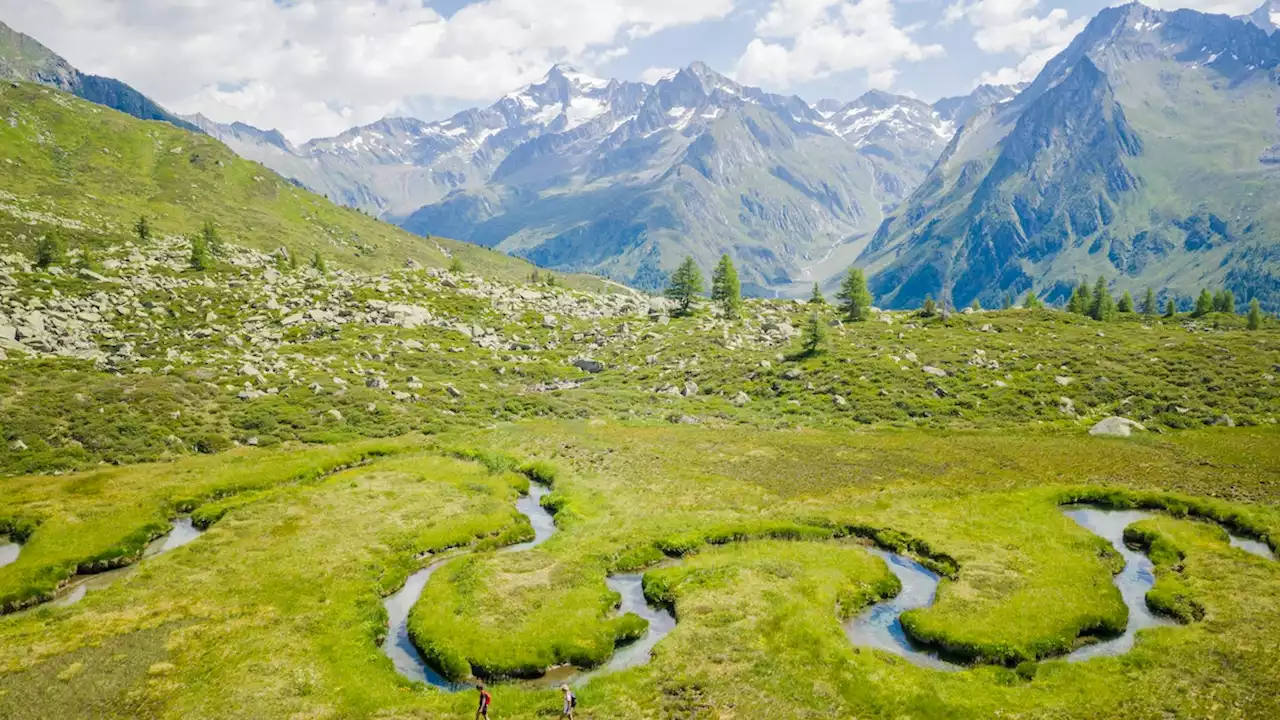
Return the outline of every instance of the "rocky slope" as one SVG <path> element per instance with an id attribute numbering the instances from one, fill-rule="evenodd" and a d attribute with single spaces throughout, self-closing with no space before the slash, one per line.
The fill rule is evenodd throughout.
<path id="1" fill-rule="evenodd" d="M 196 130 L 194 125 L 170 113 L 133 88 L 117 80 L 81 73 L 62 58 L 27 35 L 15 31 L 0 22 L 0 78 L 44 84 L 72 93 L 91 102 L 107 106 L 141 119 L 163 121 L 188 130 Z"/>
<path id="2" fill-rule="evenodd" d="M 1280 0 L 1268 0 L 1253 12 L 1238 18 L 1253 24 L 1271 34 L 1280 28 Z"/>
<path id="3" fill-rule="evenodd" d="M 1189 11 L 1163 12 L 1132 4 L 1104 11 L 1013 100 L 988 107 L 963 124 L 930 174 L 899 212 L 883 224 L 859 261 L 873 272 L 873 292 L 890 307 L 915 306 L 929 293 L 963 307 L 975 299 L 990 305 L 1032 289 L 1051 300 L 1062 300 L 1081 276 L 1108 275 L 1118 290 L 1143 291 L 1149 286 L 1184 303 L 1201 287 L 1227 285 L 1242 303 L 1255 296 L 1271 308 L 1280 304 L 1280 206 L 1269 200 L 1280 196 L 1277 109 L 1280 104 L 1280 36 L 1239 20 Z"/>

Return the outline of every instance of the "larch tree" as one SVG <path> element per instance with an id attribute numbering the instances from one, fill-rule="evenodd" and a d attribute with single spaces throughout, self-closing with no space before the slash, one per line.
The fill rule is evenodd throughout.
<path id="1" fill-rule="evenodd" d="M 671 276 L 665 292 L 666 297 L 678 303 L 679 307 L 678 312 L 682 315 L 687 315 L 690 311 L 694 297 L 704 290 L 704 280 L 700 270 L 692 257 L 687 257 Z"/>
<path id="2" fill-rule="evenodd" d="M 862 321 L 868 318 L 873 300 L 867 285 L 866 279 L 862 270 L 858 268 L 851 268 L 842 284 L 837 296 L 840 301 L 840 309 L 850 321 Z"/>
<path id="3" fill-rule="evenodd" d="M 741 306 L 741 289 L 738 275 L 731 259 L 726 252 L 721 258 L 713 273 L 711 294 L 712 300 L 720 304 L 726 316 L 730 318 L 738 317 Z"/>

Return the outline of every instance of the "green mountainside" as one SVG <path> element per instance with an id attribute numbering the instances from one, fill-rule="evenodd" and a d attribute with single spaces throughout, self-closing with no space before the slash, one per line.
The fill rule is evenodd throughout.
<path id="1" fill-rule="evenodd" d="M 931 294 L 962 308 L 976 299 L 989 306 L 1032 289 L 1052 302 L 1062 301 L 1082 277 L 1107 276 L 1115 291 L 1143 292 L 1149 286 L 1187 308 L 1200 287 L 1226 285 L 1242 303 L 1256 297 L 1267 307 L 1280 307 L 1280 168 L 1273 149 L 1280 143 L 1277 109 L 1280 105 L 1280 38 L 1240 20 L 1188 11 L 1164 12 L 1133 4 L 1105 10 L 1014 101 L 989 108 L 963 125 L 928 178 L 896 215 L 884 223 L 858 262 L 873 272 L 872 289 L 887 307 L 912 307 Z"/>
<path id="2" fill-rule="evenodd" d="M 58 88 L 95 103 L 112 108 L 144 120 L 159 120 L 187 130 L 199 131 L 196 126 L 167 111 L 133 88 L 115 79 L 83 74 L 62 58 L 30 37 L 17 32 L 0 22 L 0 79 L 34 82 Z"/>
<path id="3" fill-rule="evenodd" d="M 196 233 L 205 222 L 213 222 L 226 241 L 271 253 L 282 248 L 306 263 L 318 252 L 337 265 L 370 271 L 401 267 L 411 261 L 427 267 L 445 267 L 456 257 L 470 268 L 500 277 L 523 278 L 532 268 L 523 261 L 465 243 L 439 238 L 421 238 L 350 209 L 342 208 L 287 181 L 259 165 L 240 158 L 215 139 L 161 123 L 144 122 L 46 87 L 22 83 L 3 83 L 0 92 L 0 163 L 8 170 L 0 175 L 0 235 L 19 248 L 31 249 L 42 232 L 55 226 L 72 241 L 95 249 L 131 236 L 138 216 L 148 216 L 157 236 Z M 603 281 L 573 277 L 573 283 L 604 288 Z"/>

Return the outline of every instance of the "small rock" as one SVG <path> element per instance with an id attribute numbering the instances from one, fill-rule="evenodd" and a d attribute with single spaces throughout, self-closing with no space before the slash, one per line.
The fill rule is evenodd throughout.
<path id="1" fill-rule="evenodd" d="M 1222 415 L 1213 422 L 1215 426 L 1231 427 L 1235 427 L 1235 423 L 1230 417 L 1226 415 Z"/>
<path id="2" fill-rule="evenodd" d="M 692 397 L 697 395 L 699 391 L 699 387 L 694 381 L 688 381 L 684 384 L 683 395 L 686 397 Z"/>
<path id="3" fill-rule="evenodd" d="M 737 407 L 741 407 L 747 404 L 751 401 L 749 396 L 744 391 L 739 391 L 734 397 L 731 402 Z"/>
<path id="4" fill-rule="evenodd" d="M 931 366 L 925 366 L 921 369 L 924 373 L 937 377 L 947 377 L 948 375 L 947 371 Z"/>
<path id="5" fill-rule="evenodd" d="M 602 372 L 605 368 L 604 363 L 590 358 L 578 358 L 571 363 L 576 367 L 588 373 L 594 374 Z"/>
<path id="6" fill-rule="evenodd" d="M 335 408 L 327 411 L 327 415 L 335 420 L 339 421 L 343 421 L 343 414 L 339 410 Z"/>
<path id="7" fill-rule="evenodd" d="M 1055 382 L 1059 385 L 1064 387 L 1069 386 L 1073 382 L 1073 378 L 1062 376 L 1055 376 Z"/>
<path id="8" fill-rule="evenodd" d="M 847 401 L 842 395 L 836 395 L 832 397 L 834 402 L 837 407 L 843 407 L 847 406 Z"/>

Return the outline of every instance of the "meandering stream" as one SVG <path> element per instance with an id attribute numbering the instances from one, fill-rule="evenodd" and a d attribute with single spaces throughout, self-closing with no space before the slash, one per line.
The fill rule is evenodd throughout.
<path id="1" fill-rule="evenodd" d="M 16 562 L 21 550 L 21 546 L 17 543 L 11 542 L 7 536 L 0 536 L 0 568 Z"/>
<path id="2" fill-rule="evenodd" d="M 1123 536 L 1125 527 L 1156 515 L 1140 510 L 1114 510 L 1084 505 L 1063 506 L 1063 513 L 1086 529 L 1107 540 L 1125 560 L 1125 567 L 1112 578 L 1130 614 L 1124 633 L 1079 647 L 1064 658 L 1070 662 L 1123 654 L 1133 647 L 1139 629 L 1176 624 L 1174 620 L 1152 613 L 1144 598 L 1155 582 L 1153 562 L 1144 554 L 1126 547 Z M 890 570 L 901 581 L 902 589 L 896 596 L 875 604 L 843 623 L 846 636 L 853 645 L 892 652 L 919 666 L 946 672 L 965 667 L 942 659 L 935 650 L 917 645 L 907 635 L 901 623 L 901 615 L 908 610 L 932 606 L 941 577 L 907 556 L 873 547 L 866 550 L 884 559 Z M 650 605 L 644 597 L 641 572 L 609 576 L 605 583 L 622 597 L 618 613 L 635 613 L 650 622 L 648 631 L 641 639 L 617 649 L 607 664 L 588 672 L 568 665 L 551 669 L 535 683 L 580 684 L 597 676 L 648 663 L 654 646 L 675 628 L 676 620 L 667 609 Z M 424 662 L 408 635 L 408 615 L 434 573 L 457 554 L 437 561 L 410 576 L 402 589 L 384 600 L 390 622 L 383 649 L 402 676 L 454 692 L 471 686 L 448 681 Z M 554 518 L 540 505 L 549 488 L 532 483 L 529 494 L 516 501 L 517 510 L 528 518 L 535 532 L 533 540 L 504 548 L 501 552 L 518 552 L 537 547 L 555 533 Z M 1228 534 L 1232 546 L 1275 561 L 1275 553 L 1263 542 Z"/>
<path id="3" fill-rule="evenodd" d="M 643 664 L 648 661 L 652 647 L 675 627 L 675 618 L 664 608 L 650 606 L 644 597 L 642 585 L 643 573 L 628 573 L 606 577 L 606 585 L 622 596 L 618 610 L 619 614 L 634 613 L 649 621 L 648 631 L 639 639 L 617 649 L 607 664 L 588 672 L 571 666 L 552 668 L 536 682 L 568 683 L 579 684 L 599 674 L 616 671 Z M 398 672 L 408 679 L 423 682 L 448 691 L 467 689 L 470 685 L 449 681 L 426 663 L 410 638 L 408 630 L 408 616 L 432 576 L 440 567 L 464 553 L 458 553 L 437 561 L 409 576 L 404 587 L 384 600 L 389 620 L 388 633 L 382 647 Z M 500 552 L 506 553 L 526 551 L 547 541 L 556 531 L 554 519 L 541 504 L 541 499 L 551 491 L 545 486 L 532 482 L 529 494 L 517 499 L 516 509 L 528 518 L 535 534 L 532 540 L 503 548 Z"/>
<path id="4" fill-rule="evenodd" d="M 137 571 L 139 562 L 128 565 L 101 573 L 74 576 L 61 595 L 53 601 L 54 606 L 63 607 L 77 603 L 90 592 L 106 588 L 116 581 Z M 191 542 L 205 532 L 195 527 L 189 517 L 181 517 L 171 522 L 171 531 L 147 545 L 141 560 L 148 559 L 175 549 Z"/>

